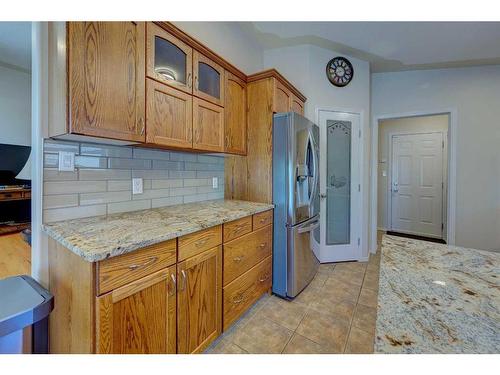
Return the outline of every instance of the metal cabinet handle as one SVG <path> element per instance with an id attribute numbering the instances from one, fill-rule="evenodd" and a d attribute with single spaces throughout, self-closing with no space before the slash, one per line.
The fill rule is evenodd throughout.
<path id="1" fill-rule="evenodd" d="M 192 86 L 192 76 L 190 72 L 188 75 L 188 80 L 187 78 L 188 83 L 188 87 L 191 88 Z"/>
<path id="2" fill-rule="evenodd" d="M 269 277 L 270 277 L 267 273 L 264 277 L 259 279 L 259 282 L 263 282 L 269 279 Z"/>
<path id="3" fill-rule="evenodd" d="M 263 223 L 266 221 L 266 218 L 261 218 L 259 222 L 262 224 Z"/>
<path id="4" fill-rule="evenodd" d="M 241 262 L 244 258 L 244 256 L 238 256 L 234 258 L 233 257 L 233 261 L 237 263 Z"/>
<path id="5" fill-rule="evenodd" d="M 175 295 L 176 293 L 176 278 L 174 274 L 169 275 L 171 276 L 173 287 L 169 292 L 168 295 L 171 296 Z"/>
<path id="6" fill-rule="evenodd" d="M 242 230 L 242 228 L 243 230 L 245 226 L 241 224 L 240 224 L 238 225 L 237 225 L 234 231 L 236 233 Z"/>
<path id="7" fill-rule="evenodd" d="M 296 231 L 300 234 L 304 233 L 309 232 L 315 229 L 320 225 L 319 221 L 317 221 L 312 224 L 306 227 L 300 228 Z"/>
<path id="8" fill-rule="evenodd" d="M 181 285 L 179 289 L 181 291 L 185 290 L 186 286 L 186 282 L 187 276 L 185 271 L 181 269 L 182 281 Z"/>
<path id="9" fill-rule="evenodd" d="M 198 90 L 199 88 L 199 84 L 198 77 L 196 74 L 195 79 L 195 89 Z"/>
<path id="10" fill-rule="evenodd" d="M 262 243 L 258 246 L 261 248 L 264 248 L 266 245 L 266 243 Z"/>
<path id="11" fill-rule="evenodd" d="M 206 244 L 208 240 L 206 237 L 205 239 L 201 239 L 195 242 L 195 245 L 198 247 L 202 246 Z"/>
<path id="12" fill-rule="evenodd" d="M 129 269 L 133 271 L 138 269 L 143 268 L 155 263 L 158 259 L 158 257 L 154 256 L 156 257 L 150 257 L 145 263 L 141 264 L 133 264 L 128 266 Z"/>

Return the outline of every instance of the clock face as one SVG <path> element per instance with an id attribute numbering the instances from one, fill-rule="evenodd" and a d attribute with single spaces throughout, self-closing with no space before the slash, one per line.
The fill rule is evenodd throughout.
<path id="1" fill-rule="evenodd" d="M 338 87 L 343 87 L 347 85 L 352 80 L 354 72 L 352 64 L 346 58 L 342 57 L 336 57 L 329 61 L 326 67 L 326 73 L 329 80 L 332 84 Z"/>

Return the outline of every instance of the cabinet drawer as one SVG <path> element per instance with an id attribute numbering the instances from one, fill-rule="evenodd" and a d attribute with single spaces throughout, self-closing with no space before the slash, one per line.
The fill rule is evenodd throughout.
<path id="1" fill-rule="evenodd" d="M 272 257 L 268 257 L 260 263 L 242 275 L 226 286 L 223 290 L 223 329 L 225 330 L 243 313 L 264 293 L 272 286 Z"/>
<path id="2" fill-rule="evenodd" d="M 256 230 L 272 223 L 273 221 L 273 213 L 272 209 L 267 211 L 256 214 L 253 215 L 253 230 Z"/>
<path id="3" fill-rule="evenodd" d="M 219 245 L 222 243 L 222 229 L 220 225 L 213 227 L 197 232 L 181 237 L 178 240 L 179 253 L 178 254 L 178 262 L 188 258 L 198 254 L 206 250 L 210 249 Z"/>
<path id="4" fill-rule="evenodd" d="M 176 240 L 174 239 L 147 247 L 133 252 L 101 261 L 98 264 L 98 295 L 105 293 L 126 284 L 176 263 Z"/>
<path id="5" fill-rule="evenodd" d="M 224 244 L 224 252 L 223 256 L 224 262 L 224 285 L 226 285 L 247 271 L 255 265 L 272 254 L 272 226 L 268 226 Z"/>
<path id="6" fill-rule="evenodd" d="M 225 242 L 229 241 L 251 232 L 252 230 L 252 218 L 253 217 L 249 216 L 230 222 L 224 224 L 224 233 L 223 237 Z"/>
<path id="7" fill-rule="evenodd" d="M 20 192 L 0 192 L 0 200 L 15 200 L 22 199 L 23 195 L 23 192 L 19 191 Z"/>

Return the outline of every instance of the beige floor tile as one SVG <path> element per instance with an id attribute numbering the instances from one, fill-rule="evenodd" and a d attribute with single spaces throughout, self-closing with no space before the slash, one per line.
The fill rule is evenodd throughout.
<path id="1" fill-rule="evenodd" d="M 299 304 L 293 303 L 275 296 L 274 296 L 254 315 L 258 317 L 266 318 L 290 330 L 294 331 L 298 326 L 305 314 L 307 307 Z"/>
<path id="2" fill-rule="evenodd" d="M 377 292 L 370 289 L 364 288 L 362 288 L 359 298 L 358 303 L 363 305 L 375 308 L 377 308 L 377 302 L 378 294 Z"/>
<path id="3" fill-rule="evenodd" d="M 248 353 L 237 345 L 226 339 L 224 339 L 217 342 L 217 343 L 214 347 L 209 349 L 207 352 L 209 354 L 246 354 Z"/>
<path id="4" fill-rule="evenodd" d="M 370 290 L 378 291 L 379 282 L 379 278 L 377 274 L 371 274 L 367 273 L 365 276 L 362 287 L 365 288 L 372 289 Z"/>
<path id="5" fill-rule="evenodd" d="M 316 287 L 309 285 L 298 295 L 291 301 L 294 303 L 300 304 L 304 306 L 308 306 L 319 298 L 321 289 L 320 287 Z"/>
<path id="6" fill-rule="evenodd" d="M 318 272 L 310 283 L 308 287 L 320 288 L 323 287 L 323 286 L 328 278 L 329 275 L 326 273 L 322 273 Z"/>
<path id="7" fill-rule="evenodd" d="M 272 354 L 281 353 L 284 348 L 292 336 L 293 332 L 268 319 L 264 319 L 256 315 L 243 327 L 236 331 L 231 341 L 247 352 L 254 354 L 260 354 L 267 353 Z"/>
<path id="8" fill-rule="evenodd" d="M 347 283 L 356 285 L 361 286 L 363 281 L 365 271 L 358 272 L 360 271 L 347 270 L 343 270 L 337 271 L 337 269 L 335 269 L 330 277 L 332 277 Z"/>
<path id="9" fill-rule="evenodd" d="M 350 331 L 345 351 L 345 353 L 360 354 L 366 354 L 373 353 L 374 349 L 374 335 L 366 332 L 355 327 L 352 327 Z"/>
<path id="10" fill-rule="evenodd" d="M 336 263 L 335 268 L 335 272 L 340 271 L 345 271 L 364 272 L 367 266 L 368 262 L 342 262 L 340 263 Z"/>
<path id="11" fill-rule="evenodd" d="M 349 330 L 349 325 L 342 320 L 340 320 L 329 314 L 321 313 L 311 309 L 308 312 L 297 329 L 297 333 L 317 343 L 330 353 L 343 353 Z"/>
<path id="12" fill-rule="evenodd" d="M 354 316 L 352 323 L 352 326 L 360 329 L 366 332 L 370 333 L 374 333 L 375 331 L 376 320 L 377 312 L 376 308 L 371 307 L 360 304 L 358 304 L 355 311 Z"/>
<path id="13" fill-rule="evenodd" d="M 311 304 L 311 309 L 334 316 L 338 319 L 346 322 L 346 324 L 350 324 L 353 317 L 354 312 L 356 305 L 355 303 L 347 300 L 340 300 L 334 295 L 326 295 L 317 301 Z"/>
<path id="14" fill-rule="evenodd" d="M 333 271 L 335 267 L 335 264 L 333 263 L 322 263 L 324 264 L 320 264 L 318 268 L 318 273 L 323 274 L 331 274 Z"/>
<path id="15" fill-rule="evenodd" d="M 360 290 L 360 285 L 350 284 L 337 277 L 331 276 L 325 283 L 325 284 L 321 290 L 321 296 L 326 294 L 331 295 L 335 298 L 341 300 L 347 300 L 352 302 L 356 302 L 358 298 Z"/>
<path id="16" fill-rule="evenodd" d="M 244 327 L 253 316 L 271 299 L 271 296 L 266 293 L 257 301 L 237 320 L 223 333 L 226 335 L 230 335 Z"/>
<path id="17" fill-rule="evenodd" d="M 327 353 L 327 350 L 320 345 L 313 341 L 312 341 L 305 337 L 296 333 L 294 333 L 293 337 L 286 346 L 283 352 L 285 354 L 322 354 Z"/>

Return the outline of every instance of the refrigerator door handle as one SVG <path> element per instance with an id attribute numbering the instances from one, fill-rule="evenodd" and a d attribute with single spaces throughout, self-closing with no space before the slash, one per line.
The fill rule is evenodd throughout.
<path id="1" fill-rule="evenodd" d="M 316 146 L 314 142 L 312 135 L 310 131 L 309 137 L 309 141 L 312 148 L 313 168 L 314 177 L 312 189 L 309 204 L 311 207 L 313 204 L 314 198 L 317 193 L 318 182 L 319 174 L 318 156 L 316 152 Z"/>
<path id="2" fill-rule="evenodd" d="M 320 225 L 319 221 L 315 221 L 315 222 L 308 226 L 306 227 L 300 228 L 296 231 L 300 234 L 304 233 L 309 232 L 315 229 Z"/>

